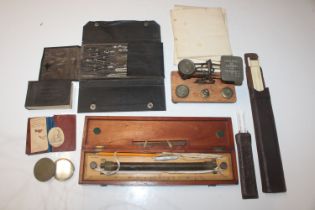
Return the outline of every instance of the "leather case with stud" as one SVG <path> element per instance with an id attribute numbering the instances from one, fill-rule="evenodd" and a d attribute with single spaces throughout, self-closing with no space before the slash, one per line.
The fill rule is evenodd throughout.
<path id="1" fill-rule="evenodd" d="M 164 80 L 163 44 L 161 42 L 160 31 L 160 27 L 155 21 L 97 21 L 95 22 L 88 22 L 83 29 L 83 35 L 81 57 L 80 82 L 79 95 L 78 112 L 96 112 L 119 111 L 161 111 L 166 110 L 165 99 Z"/>

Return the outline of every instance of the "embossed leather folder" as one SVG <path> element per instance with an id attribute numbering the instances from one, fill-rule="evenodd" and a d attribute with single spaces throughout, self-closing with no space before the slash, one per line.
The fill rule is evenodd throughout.
<path id="1" fill-rule="evenodd" d="M 79 79 L 80 61 L 80 56 L 81 46 L 65 46 L 63 47 L 53 47 L 45 48 L 43 54 L 43 58 L 42 56 L 39 78 L 39 80 L 70 80 L 75 81 Z"/>
<path id="2" fill-rule="evenodd" d="M 80 62 L 80 46 L 65 46 L 63 47 L 55 47 L 45 48 L 43 54 L 40 67 L 39 81 L 29 81 L 28 86 L 27 95 L 25 104 L 25 108 L 30 110 L 37 109 L 68 109 L 72 108 L 72 85 L 71 81 L 77 81 L 79 76 Z"/>
<path id="3" fill-rule="evenodd" d="M 228 184 L 237 184 L 238 180 L 232 125 L 230 118 L 209 118 L 187 117 L 95 117 L 87 116 L 85 120 L 81 153 L 80 176 L 79 184 L 93 184 L 108 185 L 112 184 L 127 185 L 205 185 Z"/>
<path id="4" fill-rule="evenodd" d="M 76 115 L 55 115 L 52 117 L 36 117 L 28 119 L 27 133 L 26 146 L 26 154 L 35 154 L 49 152 L 72 151 L 76 149 Z"/>
<path id="5" fill-rule="evenodd" d="M 82 47 L 78 46 L 50 47 L 44 49 L 39 76 L 39 81 L 29 82 L 25 108 L 33 109 L 71 108 L 71 81 L 79 80 L 79 91 L 78 112 L 98 112 L 121 111 L 161 111 L 166 110 L 164 83 L 164 71 L 163 48 L 160 35 L 160 26 L 154 21 L 144 21 L 125 20 L 121 21 L 104 21 L 88 22 L 83 28 Z"/>
<path id="6" fill-rule="evenodd" d="M 82 58 L 81 62 L 78 112 L 96 112 L 119 111 L 143 111 L 147 110 L 152 111 L 165 110 L 164 70 L 163 53 L 163 47 L 160 36 L 160 27 L 155 21 L 99 21 L 95 22 L 88 22 L 83 29 Z"/>

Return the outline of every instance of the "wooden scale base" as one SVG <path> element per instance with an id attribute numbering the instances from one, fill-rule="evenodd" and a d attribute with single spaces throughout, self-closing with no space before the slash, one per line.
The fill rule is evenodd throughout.
<path id="1" fill-rule="evenodd" d="M 213 79 L 216 81 L 212 84 L 204 84 L 196 83 L 196 78 L 193 78 L 185 80 L 181 79 L 181 78 L 177 71 L 172 71 L 171 73 L 172 95 L 172 99 L 173 103 L 191 102 L 208 103 L 235 103 L 237 99 L 236 97 L 235 86 L 234 84 L 228 84 L 223 82 L 219 79 Z M 182 85 L 189 88 L 189 93 L 184 97 L 180 97 L 176 92 L 177 87 Z M 225 91 L 229 91 L 227 95 Z"/>

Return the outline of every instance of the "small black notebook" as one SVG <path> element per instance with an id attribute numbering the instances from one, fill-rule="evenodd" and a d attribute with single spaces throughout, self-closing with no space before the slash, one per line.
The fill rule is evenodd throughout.
<path id="1" fill-rule="evenodd" d="M 49 80 L 45 81 L 29 81 L 28 86 L 27 95 L 25 104 L 25 108 L 30 110 L 37 109 L 64 109 L 71 108 L 72 94 L 72 85 L 71 81 L 67 80 Z"/>

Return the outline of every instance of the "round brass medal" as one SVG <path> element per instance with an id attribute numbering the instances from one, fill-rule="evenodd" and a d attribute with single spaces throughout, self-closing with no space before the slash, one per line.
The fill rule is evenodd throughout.
<path id="1" fill-rule="evenodd" d="M 227 87 L 226 87 L 221 90 L 221 94 L 224 98 L 228 99 L 232 98 L 233 94 L 233 90 L 231 88 Z"/>
<path id="2" fill-rule="evenodd" d="M 34 175 L 37 180 L 43 182 L 50 180 L 55 174 L 55 169 L 56 171 L 55 164 L 51 159 L 47 158 L 43 158 L 38 161 L 37 162 L 34 167 Z"/>

